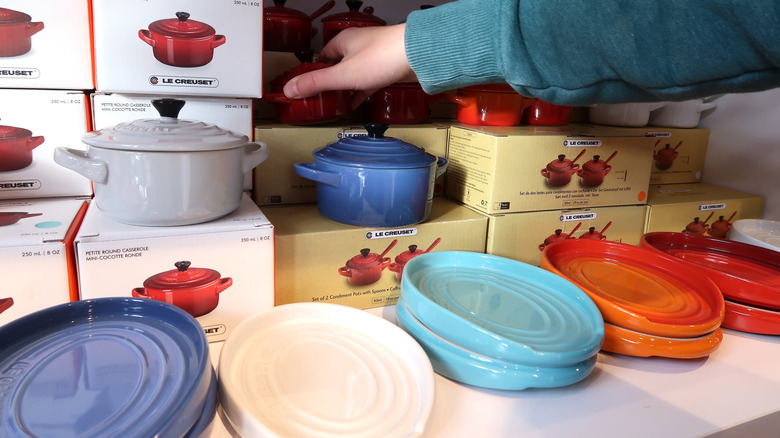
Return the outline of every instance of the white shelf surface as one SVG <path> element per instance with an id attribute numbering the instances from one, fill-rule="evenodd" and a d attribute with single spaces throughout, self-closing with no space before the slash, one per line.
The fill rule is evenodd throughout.
<path id="1" fill-rule="evenodd" d="M 706 359 L 680 360 L 657 358 L 640 358 L 600 352 L 596 367 L 591 375 L 579 383 L 561 388 L 508 391 L 491 390 L 464 385 L 437 375 L 434 407 L 426 438 L 493 437 L 627 437 L 637 438 L 646 437 L 780 437 L 780 336 L 755 335 L 724 329 L 724 338 L 719 348 Z M 209 438 L 227 438 L 235 435 L 220 421 L 216 421 Z M 394 306 L 366 310 L 395 323 Z M 216 368 L 221 343 L 211 343 L 212 360 Z"/>

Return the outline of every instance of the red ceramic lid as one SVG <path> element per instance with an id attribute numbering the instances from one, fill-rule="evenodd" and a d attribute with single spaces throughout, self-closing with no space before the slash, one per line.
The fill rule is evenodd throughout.
<path id="1" fill-rule="evenodd" d="M 25 13 L 5 8 L 0 8 L 0 25 L 10 25 L 24 23 L 31 21 L 31 16 Z"/>
<path id="2" fill-rule="evenodd" d="M 547 165 L 547 169 L 553 171 L 563 171 L 572 169 L 572 160 L 565 158 L 565 154 L 560 154 L 557 159 L 552 161 Z"/>
<path id="3" fill-rule="evenodd" d="M 206 285 L 217 281 L 221 278 L 220 273 L 212 269 L 200 268 L 190 268 L 190 261 L 180 261 L 175 263 L 176 269 L 160 273 L 153 276 L 144 281 L 144 287 L 148 289 L 162 290 L 183 289 L 193 288 Z"/>
<path id="4" fill-rule="evenodd" d="M 600 155 L 594 155 L 592 159 L 582 164 L 582 168 L 587 171 L 603 171 L 607 165 L 605 161 L 600 159 Z"/>
<path id="5" fill-rule="evenodd" d="M 277 76 L 268 83 L 273 86 L 279 86 L 285 84 L 294 77 L 304 73 L 332 66 L 334 64 L 322 62 L 305 62 L 292 68 Z"/>
<path id="6" fill-rule="evenodd" d="M 287 7 L 285 7 L 286 0 L 274 0 L 274 6 L 264 8 L 264 14 L 267 19 L 291 19 L 296 20 L 311 21 L 310 16 L 299 10 Z"/>
<path id="7" fill-rule="evenodd" d="M 379 254 L 371 253 L 369 248 L 361 249 L 360 254 L 354 257 L 347 262 L 347 266 L 351 268 L 368 268 L 380 265 L 382 262 L 382 258 Z"/>
<path id="8" fill-rule="evenodd" d="M 347 0 L 346 3 L 350 11 L 346 12 L 333 14 L 323 18 L 321 22 L 357 22 L 368 23 L 376 25 L 383 26 L 387 24 L 385 21 L 380 18 L 375 16 L 371 13 L 361 12 L 359 10 L 363 3 L 362 1 L 354 0 Z"/>
<path id="9" fill-rule="evenodd" d="M 408 251 L 404 251 L 395 258 L 396 263 L 403 264 L 407 263 L 411 259 L 421 254 L 425 253 L 425 251 L 417 249 L 417 245 L 410 245 Z"/>
<path id="10" fill-rule="evenodd" d="M 190 14 L 186 12 L 176 12 L 177 19 L 165 19 L 156 21 L 150 24 L 149 30 L 155 33 L 166 36 L 184 38 L 204 38 L 213 36 L 216 32 L 212 26 L 201 22 L 189 19 Z"/>
<path id="11" fill-rule="evenodd" d="M 21 140 L 30 137 L 32 134 L 32 132 L 26 129 L 10 126 L 0 125 L 0 141 L 8 141 Z"/>

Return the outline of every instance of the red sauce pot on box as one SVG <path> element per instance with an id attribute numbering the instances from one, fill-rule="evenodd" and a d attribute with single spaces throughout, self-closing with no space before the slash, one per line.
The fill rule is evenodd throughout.
<path id="1" fill-rule="evenodd" d="M 345 90 L 325 91 L 313 96 L 301 99 L 291 99 L 286 97 L 283 92 L 284 85 L 293 78 L 303 73 L 331 66 L 334 64 L 312 61 L 313 54 L 312 50 L 302 52 L 296 52 L 296 56 L 301 60 L 301 64 L 292 68 L 273 79 L 269 83 L 271 89 L 269 93 L 265 93 L 261 99 L 275 104 L 278 119 L 283 123 L 293 125 L 304 125 L 322 123 L 339 119 L 348 113 L 351 91 Z"/>
<path id="2" fill-rule="evenodd" d="M 137 33 L 141 39 L 153 48 L 154 57 L 162 63 L 179 67 L 196 67 L 208 64 L 213 58 L 214 49 L 227 41 L 224 35 L 217 35 L 215 29 L 210 25 L 194 20 L 189 20 L 190 14 L 186 12 L 176 12 L 176 18 L 158 20 L 150 24 L 148 29 L 142 29 Z"/>
<path id="3" fill-rule="evenodd" d="M 430 95 L 425 93 L 419 83 L 412 82 L 394 84 L 379 90 L 368 99 L 368 103 L 372 121 L 376 123 L 397 124 L 416 124 L 425 122 L 428 117 L 428 111 L 431 104 L 441 99 L 442 94 Z"/>
<path id="4" fill-rule="evenodd" d="M 190 268 L 191 263 L 187 261 L 180 261 L 175 263 L 176 269 L 154 275 L 144 280 L 143 287 L 133 288 L 132 297 L 152 299 L 172 304 L 184 310 L 194 317 L 202 316 L 214 310 L 219 302 L 219 294 L 232 285 L 232 278 L 222 278 L 219 272 L 211 269 L 201 268 Z"/>
<path id="5" fill-rule="evenodd" d="M 335 0 L 331 0 L 327 2 L 310 16 L 296 9 L 285 7 L 286 0 L 274 0 L 274 6 L 266 7 L 264 11 L 263 40 L 264 49 L 270 51 L 290 52 L 303 51 L 311 49 L 311 40 L 317 33 L 317 29 L 312 27 L 312 21 L 335 6 Z"/>
<path id="6" fill-rule="evenodd" d="M 434 247 L 439 244 L 442 238 L 438 238 L 424 251 L 418 250 L 417 245 L 411 245 L 408 247 L 408 251 L 405 251 L 395 257 L 395 261 L 389 265 L 389 270 L 396 273 L 396 277 L 399 281 L 402 276 L 402 272 L 405 265 L 408 261 L 415 257 L 432 251 Z"/>
<path id="7" fill-rule="evenodd" d="M 577 172 L 577 175 L 581 177 L 581 185 L 589 187 L 594 187 L 602 184 L 606 175 L 611 171 L 612 166 L 608 164 L 616 155 L 618 151 L 616 151 L 605 160 L 601 160 L 599 155 L 594 155 L 592 160 L 586 161 Z"/>
<path id="8" fill-rule="evenodd" d="M 0 8 L 0 57 L 10 57 L 22 55 L 30 51 L 32 46 L 31 37 L 43 29 L 45 25 L 41 22 L 32 22 L 31 16 L 25 13 L 5 8 Z"/>
<path id="9" fill-rule="evenodd" d="M 541 175 L 547 179 L 547 184 L 554 187 L 558 187 L 568 184 L 571 180 L 572 176 L 579 170 L 579 164 L 574 163 L 587 151 L 584 149 L 572 160 L 566 158 L 564 154 L 559 154 L 557 159 L 550 162 L 545 168 L 541 169 Z"/>
<path id="10" fill-rule="evenodd" d="M 462 123 L 472 125 L 503 126 L 515 126 L 521 122 L 523 110 L 533 104 L 536 99 L 523 97 L 507 84 L 484 84 L 457 89 L 457 93 L 445 93 L 444 97 L 457 105 L 456 116 L 457 120 Z"/>
<path id="11" fill-rule="evenodd" d="M 26 129 L 10 126 L 0 125 L 0 171 L 9 171 L 22 169 L 30 165 L 33 159 L 33 150 L 44 142 L 44 136 L 32 136 L 32 132 Z"/>
<path id="12" fill-rule="evenodd" d="M 326 17 L 321 20 L 323 25 L 323 40 L 325 45 L 341 31 L 350 27 L 360 27 L 385 26 L 387 23 L 379 17 L 373 16 L 373 7 L 366 7 L 361 13 L 360 8 L 364 2 L 357 0 L 345 0 L 349 10 L 348 12 L 333 14 Z"/>
<path id="13" fill-rule="evenodd" d="M 390 257 L 384 257 L 397 243 L 397 239 L 394 239 L 386 249 L 380 254 L 372 253 L 369 248 L 364 248 L 360 250 L 360 254 L 353 257 L 344 264 L 346 265 L 338 269 L 339 274 L 347 278 L 349 283 L 353 285 L 360 286 L 371 284 L 380 279 L 384 269 L 388 267 L 391 262 Z"/>

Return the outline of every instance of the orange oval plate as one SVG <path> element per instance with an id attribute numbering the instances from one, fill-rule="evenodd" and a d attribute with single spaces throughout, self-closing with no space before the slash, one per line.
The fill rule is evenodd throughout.
<path id="1" fill-rule="evenodd" d="M 675 338 L 650 335 L 626 329 L 609 324 L 605 324 L 605 339 L 602 347 L 602 351 L 640 357 L 649 357 L 653 356 L 680 359 L 691 359 L 705 357 L 709 355 L 717 349 L 723 338 L 722 330 L 718 328 L 712 332 L 701 336 L 689 338 Z"/>
<path id="2" fill-rule="evenodd" d="M 712 332 L 721 325 L 725 314 L 725 306 L 723 295 L 711 279 L 687 264 L 653 250 L 616 242 L 581 239 L 568 239 L 552 243 L 544 249 L 541 267 L 563 276 L 576 284 L 586 292 L 596 304 L 606 322 L 624 328 L 651 335 L 677 338 L 701 336 Z"/>

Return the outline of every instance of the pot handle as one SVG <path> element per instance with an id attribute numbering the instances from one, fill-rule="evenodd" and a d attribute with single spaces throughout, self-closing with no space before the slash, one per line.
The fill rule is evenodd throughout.
<path id="1" fill-rule="evenodd" d="M 269 150 L 268 145 L 264 142 L 249 143 L 245 148 L 245 153 L 242 168 L 243 173 L 247 173 L 251 171 L 269 157 Z"/>
<path id="2" fill-rule="evenodd" d="M 32 151 L 34 149 L 40 145 L 44 142 L 44 137 L 42 136 L 33 136 L 35 137 L 31 137 L 27 140 L 27 144 L 28 150 Z"/>
<path id="3" fill-rule="evenodd" d="M 386 257 L 382 259 L 382 262 L 380 266 L 381 270 L 383 270 L 385 269 L 391 264 L 392 260 L 390 257 Z"/>
<path id="4" fill-rule="evenodd" d="M 157 46 L 155 41 L 152 37 L 150 31 L 146 29 L 142 29 L 138 31 L 138 34 L 141 40 L 142 40 L 152 47 L 153 47 Z"/>
<path id="5" fill-rule="evenodd" d="M 149 298 L 149 296 L 146 292 L 146 289 L 143 287 L 137 287 L 132 290 L 132 296 L 138 298 Z"/>
<path id="6" fill-rule="evenodd" d="M 548 169 L 547 168 L 543 168 L 542 170 L 541 168 L 541 175 L 545 178 L 549 179 L 550 177 L 550 173 Z"/>
<path id="7" fill-rule="evenodd" d="M 345 267 L 340 267 L 338 271 L 340 275 L 344 276 L 345 277 L 351 277 L 351 271 L 348 267 L 344 266 Z"/>
<path id="8" fill-rule="evenodd" d="M 224 44 L 226 41 L 226 39 L 224 35 L 216 35 L 212 41 L 211 44 L 211 48 L 213 49 Z"/>
<path id="9" fill-rule="evenodd" d="M 216 293 L 218 294 L 222 292 L 233 284 L 233 281 L 231 277 L 227 277 L 225 278 L 221 278 L 219 282 L 216 287 Z"/>
<path id="10" fill-rule="evenodd" d="M 294 166 L 296 173 L 300 176 L 314 181 L 319 183 L 323 183 L 337 188 L 340 186 L 341 174 L 338 173 L 320 170 L 315 167 L 315 163 L 296 163 Z"/>
<path id="11" fill-rule="evenodd" d="M 29 23 L 26 29 L 26 36 L 30 37 L 31 36 L 41 31 L 44 27 L 44 23 L 42 22 L 33 22 Z"/>
<path id="12" fill-rule="evenodd" d="M 105 184 L 108 176 L 108 166 L 106 162 L 88 157 L 85 151 L 78 150 L 62 147 L 57 147 L 54 152 L 54 161 L 59 164 L 78 173 L 99 184 Z"/>
<path id="13" fill-rule="evenodd" d="M 397 273 L 402 271 L 403 267 L 403 265 L 395 262 L 392 262 L 388 267 L 389 270 Z"/>
<path id="14" fill-rule="evenodd" d="M 448 161 L 446 158 L 442 157 L 437 157 L 437 167 L 435 175 L 435 179 L 438 179 L 446 170 L 448 166 Z"/>
<path id="15" fill-rule="evenodd" d="M 461 96 L 456 94 L 448 93 L 444 93 L 444 97 L 448 100 L 458 105 L 465 107 L 472 105 L 476 105 L 477 99 L 473 97 Z"/>

